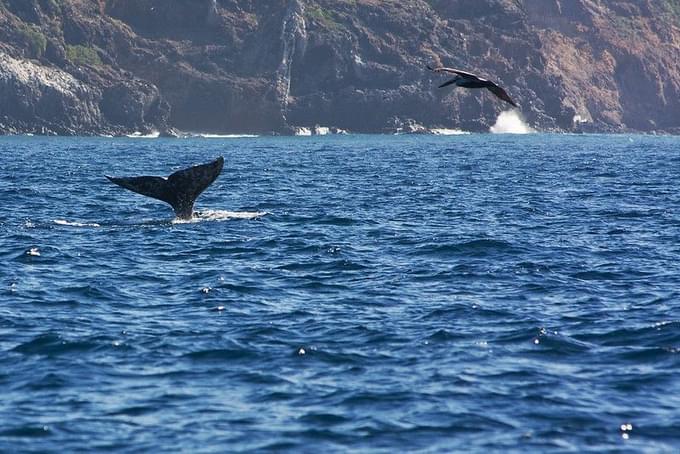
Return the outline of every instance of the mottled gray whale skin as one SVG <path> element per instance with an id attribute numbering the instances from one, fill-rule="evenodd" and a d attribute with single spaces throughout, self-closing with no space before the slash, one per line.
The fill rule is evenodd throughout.
<path id="1" fill-rule="evenodd" d="M 137 193 L 163 201 L 171 205 L 175 212 L 177 218 L 185 220 L 192 218 L 194 202 L 201 193 L 217 179 L 221 172 L 224 164 L 224 157 L 219 157 L 214 161 L 180 170 L 165 178 L 157 176 L 119 177 L 105 176 L 112 182 L 122 187 Z"/>

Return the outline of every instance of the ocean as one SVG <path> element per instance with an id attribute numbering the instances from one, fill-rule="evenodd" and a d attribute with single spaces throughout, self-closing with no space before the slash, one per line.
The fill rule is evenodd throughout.
<path id="1" fill-rule="evenodd" d="M 449 136 L 341 136 L 166 139 L 3 137 L 0 143 L 0 452 L 241 452 L 367 452 L 594 451 L 677 452 L 680 435 L 680 137 L 626 135 L 473 134 Z M 103 176 L 162 175 L 221 156 L 226 159 L 222 175 L 196 202 L 200 216 L 189 222 L 174 222 L 170 206 L 114 186 Z"/>

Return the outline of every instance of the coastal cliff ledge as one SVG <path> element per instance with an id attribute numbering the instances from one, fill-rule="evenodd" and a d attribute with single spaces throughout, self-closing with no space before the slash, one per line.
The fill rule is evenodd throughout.
<path id="1" fill-rule="evenodd" d="M 520 104 L 523 116 L 534 129 L 545 131 L 680 133 L 680 0 L 414 0 L 398 1 L 352 0 L 285 0 L 274 2 L 243 0 L 0 0 L 0 134 L 28 133 L 70 135 L 90 135 L 182 131 L 225 133 L 289 134 L 296 129 L 322 125 L 354 132 L 389 132 L 395 124 L 414 123 L 429 128 L 449 128 L 486 132 L 506 107 L 485 91 L 436 89 L 442 78 L 425 70 L 425 64 L 437 64 L 468 69 L 502 84 Z"/>

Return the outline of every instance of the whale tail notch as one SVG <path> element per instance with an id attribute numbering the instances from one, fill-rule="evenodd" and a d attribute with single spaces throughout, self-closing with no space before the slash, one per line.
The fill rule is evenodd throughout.
<path id="1" fill-rule="evenodd" d="M 193 215 L 193 209 L 194 203 L 198 196 L 217 179 L 221 172 L 224 164 L 224 158 L 220 157 L 212 162 L 191 167 L 177 171 L 166 178 L 155 176 L 115 177 L 105 176 L 112 182 L 124 188 L 137 193 L 163 201 L 171 205 L 178 219 L 191 219 Z"/>

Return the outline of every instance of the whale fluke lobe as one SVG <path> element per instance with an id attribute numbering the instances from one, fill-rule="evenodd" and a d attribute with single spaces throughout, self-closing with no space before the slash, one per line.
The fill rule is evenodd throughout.
<path id="1" fill-rule="evenodd" d="M 221 173 L 224 163 L 224 157 L 219 157 L 214 161 L 178 171 L 170 175 L 167 179 L 159 176 L 115 177 L 105 176 L 112 182 L 131 191 L 166 202 L 172 206 L 178 219 L 191 219 L 193 215 L 193 206 L 196 199 L 206 188 L 212 184 Z"/>

